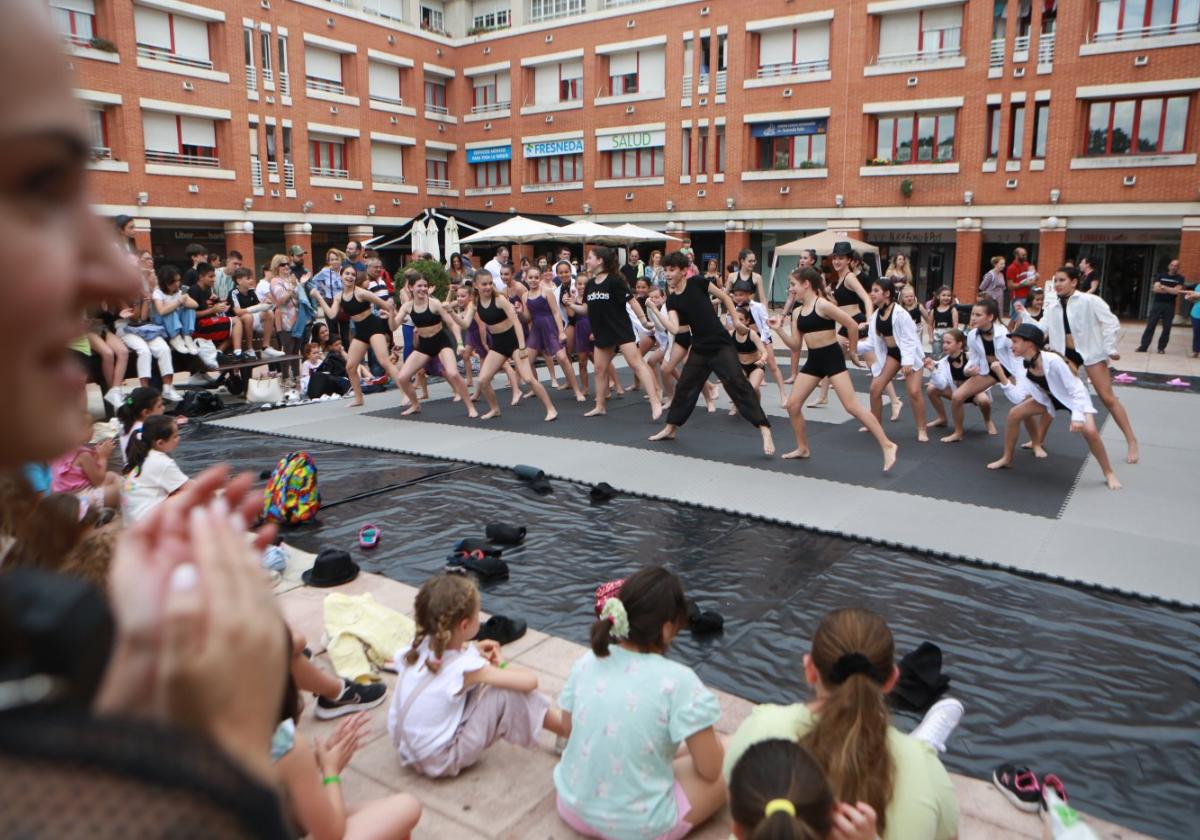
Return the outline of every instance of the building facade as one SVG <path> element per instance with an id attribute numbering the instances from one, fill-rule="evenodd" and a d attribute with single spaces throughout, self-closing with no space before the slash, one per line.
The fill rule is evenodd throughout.
<path id="1" fill-rule="evenodd" d="M 690 239 L 698 257 L 727 262 L 750 246 L 768 263 L 775 246 L 821 229 L 838 228 L 911 258 L 922 296 L 945 283 L 970 300 L 990 257 L 1023 246 L 1045 274 L 1066 259 L 1089 255 L 1102 264 L 1103 293 L 1124 317 L 1143 313 L 1152 275 L 1178 254 L 1188 275 L 1200 275 L 1200 0 L 771 0 L 751 4 L 722 0 L 250 0 L 46 0 L 65 39 L 78 97 L 86 104 L 93 135 L 94 198 L 102 213 L 134 215 L 142 244 L 172 259 L 192 240 L 262 258 L 293 243 L 311 250 L 394 231 L 428 209 L 449 216 L 456 210 L 540 213 L 657 227 Z"/>

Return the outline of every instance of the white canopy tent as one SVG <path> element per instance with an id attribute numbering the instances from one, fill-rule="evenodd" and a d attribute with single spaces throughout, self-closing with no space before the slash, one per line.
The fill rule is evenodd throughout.
<path id="1" fill-rule="evenodd" d="M 459 240 L 464 244 L 488 242 L 523 243 L 554 240 L 562 229 L 556 226 L 540 222 L 518 215 Z"/>
<path id="2" fill-rule="evenodd" d="M 879 257 L 879 248 L 861 240 L 849 237 L 842 231 L 830 229 L 778 246 L 774 251 L 771 270 L 771 275 L 768 286 L 768 299 L 773 300 L 776 271 L 780 256 L 798 256 L 805 251 L 812 250 L 819 256 L 826 256 L 831 254 L 836 243 L 844 241 L 849 243 L 852 248 L 862 254 L 864 259 L 873 257 L 875 265 L 875 277 L 881 277 L 882 273 Z"/>

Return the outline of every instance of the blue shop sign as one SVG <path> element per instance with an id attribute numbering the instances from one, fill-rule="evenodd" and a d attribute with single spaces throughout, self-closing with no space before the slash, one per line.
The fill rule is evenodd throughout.
<path id="1" fill-rule="evenodd" d="M 756 138 L 768 138 L 794 136 L 820 135 L 827 133 L 827 117 L 818 119 L 796 120 L 792 121 L 763 123 L 754 124 L 752 128 L 752 136 Z"/>
<path id="2" fill-rule="evenodd" d="M 491 147 L 467 149 L 467 164 L 473 164 L 506 161 L 512 160 L 512 149 L 511 145 L 504 145 Z"/>
<path id="3" fill-rule="evenodd" d="M 523 157 L 528 158 L 534 158 L 552 156 L 582 154 L 584 150 L 584 138 L 572 138 L 551 141 L 523 143 Z"/>

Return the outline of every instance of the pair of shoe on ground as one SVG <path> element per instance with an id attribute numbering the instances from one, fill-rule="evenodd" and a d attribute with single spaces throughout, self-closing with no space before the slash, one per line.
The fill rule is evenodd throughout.
<path id="1" fill-rule="evenodd" d="M 993 773 L 993 783 L 1016 808 L 1029 813 L 1038 813 L 1043 807 L 1045 791 L 1052 790 L 1064 804 L 1068 801 L 1064 785 L 1058 776 L 1052 773 L 1045 774 L 1039 779 L 1038 775 L 1027 766 L 1008 764 L 1004 764 L 996 768 Z"/>

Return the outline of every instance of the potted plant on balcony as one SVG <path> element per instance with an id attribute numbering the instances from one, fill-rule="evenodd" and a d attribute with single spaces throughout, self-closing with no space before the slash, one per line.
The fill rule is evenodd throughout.
<path id="1" fill-rule="evenodd" d="M 116 45 L 111 41 L 107 39 L 96 37 L 90 39 L 89 44 L 91 48 L 105 52 L 114 53 L 118 52 Z"/>

